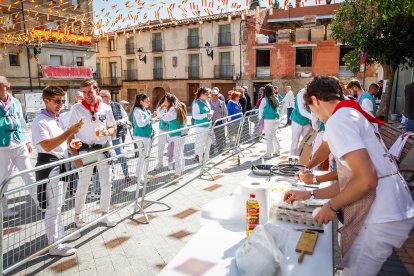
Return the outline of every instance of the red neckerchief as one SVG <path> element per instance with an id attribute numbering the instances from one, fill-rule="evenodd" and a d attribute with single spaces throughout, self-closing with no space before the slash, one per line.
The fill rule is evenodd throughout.
<path id="1" fill-rule="evenodd" d="M 359 102 L 357 102 L 353 100 L 343 100 L 337 104 L 332 114 L 333 114 L 338 110 L 341 108 L 346 107 L 352 108 L 357 110 L 358 111 L 371 123 L 375 123 L 383 126 L 384 122 L 374 117 L 368 113 L 364 111 L 358 103 Z"/>
<path id="2" fill-rule="evenodd" d="M 93 110 L 92 108 L 85 100 L 81 100 L 83 101 L 81 102 L 84 107 L 88 110 L 93 112 L 96 113 L 98 112 L 98 108 L 100 104 L 100 102 L 98 99 L 93 107 Z"/>

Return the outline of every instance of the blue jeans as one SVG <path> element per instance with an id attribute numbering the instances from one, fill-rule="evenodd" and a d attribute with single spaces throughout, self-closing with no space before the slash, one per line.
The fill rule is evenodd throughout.
<path id="1" fill-rule="evenodd" d="M 405 130 L 407 131 L 414 132 L 414 120 L 408 119 L 407 118 L 406 126 Z"/>
<path id="2" fill-rule="evenodd" d="M 126 160 L 127 159 L 123 156 L 118 159 L 119 163 L 120 162 L 123 172 L 124 176 L 128 176 L 128 166 Z M 121 143 L 121 138 L 117 138 L 117 139 L 112 140 L 112 144 L 113 146 L 120 145 Z M 117 155 L 121 155 L 122 153 L 122 149 L 123 148 L 119 147 L 115 149 L 116 156 Z"/>
<path id="3" fill-rule="evenodd" d="M 290 119 L 292 112 L 294 108 L 287 108 L 287 125 L 291 125 L 291 119 Z"/>

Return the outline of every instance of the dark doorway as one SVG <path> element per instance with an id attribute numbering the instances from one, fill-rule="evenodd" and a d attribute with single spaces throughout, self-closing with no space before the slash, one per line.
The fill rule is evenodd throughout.
<path id="1" fill-rule="evenodd" d="M 155 109 L 158 103 L 165 94 L 166 93 L 164 89 L 161 87 L 157 87 L 153 89 L 152 94 L 152 107 Z"/>

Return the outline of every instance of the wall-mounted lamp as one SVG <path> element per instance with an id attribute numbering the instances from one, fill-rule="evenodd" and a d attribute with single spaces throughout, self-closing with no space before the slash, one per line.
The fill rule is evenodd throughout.
<path id="1" fill-rule="evenodd" d="M 42 45 L 43 44 L 38 44 L 34 46 L 34 51 L 33 51 L 35 56 L 39 55 L 40 53 L 41 55 Z"/>
<path id="2" fill-rule="evenodd" d="M 146 65 L 146 55 L 143 55 L 143 47 L 140 47 L 137 51 L 139 60 L 144 62 Z"/>
<path id="3" fill-rule="evenodd" d="M 210 49 L 210 45 L 211 46 L 209 42 L 206 42 L 205 45 L 206 50 L 207 54 L 207 56 L 211 57 L 212 60 L 213 58 L 213 51 L 214 50 Z"/>

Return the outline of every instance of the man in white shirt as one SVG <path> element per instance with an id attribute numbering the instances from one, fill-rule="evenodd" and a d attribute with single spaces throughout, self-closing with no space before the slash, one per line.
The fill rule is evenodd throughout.
<path id="1" fill-rule="evenodd" d="M 291 119 L 290 119 L 292 112 L 294 108 L 294 99 L 295 99 L 292 89 L 291 91 L 291 86 L 286 86 L 285 89 L 285 96 L 283 100 L 284 107 L 287 111 L 287 125 L 291 125 Z"/>
<path id="2" fill-rule="evenodd" d="M 366 112 L 354 100 L 345 100 L 338 80 L 333 77 L 316 77 L 307 87 L 305 102 L 321 121 L 327 125 L 324 138 L 337 162 L 338 182 L 326 188 L 310 191 L 290 190 L 285 195 L 285 200 L 289 203 L 298 200 L 305 200 L 311 198 L 323 198 L 330 199 L 322 208 L 314 219 L 317 224 L 330 223 L 341 208 L 343 216 L 343 227 L 339 230 L 341 234 L 341 247 L 344 270 L 342 275 L 377 275 L 383 264 L 391 254 L 393 247 L 401 247 L 413 227 L 414 221 L 414 203 L 406 183 L 399 173 L 394 159 L 390 158 L 382 143 L 377 137 L 373 123 L 383 123 Z"/>
<path id="3" fill-rule="evenodd" d="M 59 116 L 60 110 L 64 103 L 64 91 L 59 87 L 48 86 L 43 91 L 43 100 L 46 106 L 41 111 L 32 122 L 32 138 L 38 154 L 36 166 L 41 166 L 66 158 L 67 154 L 67 142 L 79 131 L 83 124 L 82 120 L 68 128 L 66 131 L 63 130 Z M 68 183 L 54 177 L 61 173 L 65 172 L 67 168 L 63 165 L 61 166 L 52 167 L 42 170 L 36 172 L 36 180 L 51 179 L 46 183 L 38 186 L 38 194 L 41 199 L 40 204 L 46 208 L 45 217 L 45 231 L 49 244 L 52 244 L 65 236 L 64 225 L 62 221 L 61 209 L 64 202 Z M 59 244 L 49 250 L 49 254 L 53 256 L 69 256 L 76 253 L 76 249 L 70 247 L 64 244 Z M 80 234 L 69 239 L 74 240 L 80 237 Z"/>
<path id="4" fill-rule="evenodd" d="M 71 148 L 72 156 L 76 156 L 79 154 L 83 154 L 108 147 L 112 138 L 116 136 L 116 123 L 111 108 L 107 104 L 99 102 L 97 84 L 95 80 L 86 80 L 81 84 L 81 88 L 84 95 L 84 100 L 80 103 L 75 104 L 72 108 L 69 121 L 69 125 L 76 123 L 83 118 L 84 124 L 76 136 L 82 143 L 82 147 L 78 150 Z M 75 224 L 79 227 L 86 223 L 82 216 L 89 184 L 93 171 L 93 166 L 89 166 L 84 168 L 79 174 L 79 182 L 76 194 L 75 203 Z M 101 189 L 100 207 L 103 216 L 109 212 L 110 206 L 111 194 L 110 171 L 110 166 L 106 161 L 96 166 L 98 171 Z M 76 168 L 80 168 L 86 165 L 107 159 L 109 152 L 105 152 L 75 161 Z M 101 221 L 110 228 L 117 224 L 107 217 Z"/>
<path id="5" fill-rule="evenodd" d="M 25 121 L 23 117 L 23 113 L 21 105 L 18 99 L 15 98 L 8 92 L 10 88 L 10 84 L 6 77 L 0 76 L 0 152 L 1 156 L 0 161 L 0 184 L 11 175 L 14 168 L 16 167 L 19 171 L 23 171 L 31 169 L 30 154 L 32 151 L 32 145 L 30 141 L 30 135 Z M 17 216 L 19 213 L 8 208 L 7 197 L 6 195 L 2 200 L 3 212 L 3 217 L 5 218 Z M 26 185 L 36 182 L 32 173 L 22 175 L 23 180 Z M 36 205 L 39 205 L 36 197 L 36 186 L 29 187 L 29 192 Z M 4 191 L 7 191 L 7 182 Z"/>
<path id="6" fill-rule="evenodd" d="M 347 88 L 351 91 L 357 102 L 361 105 L 362 109 L 374 116 L 374 106 L 375 102 L 372 97 L 369 93 L 364 91 L 359 81 L 357 80 L 353 80 L 347 84 Z"/>

